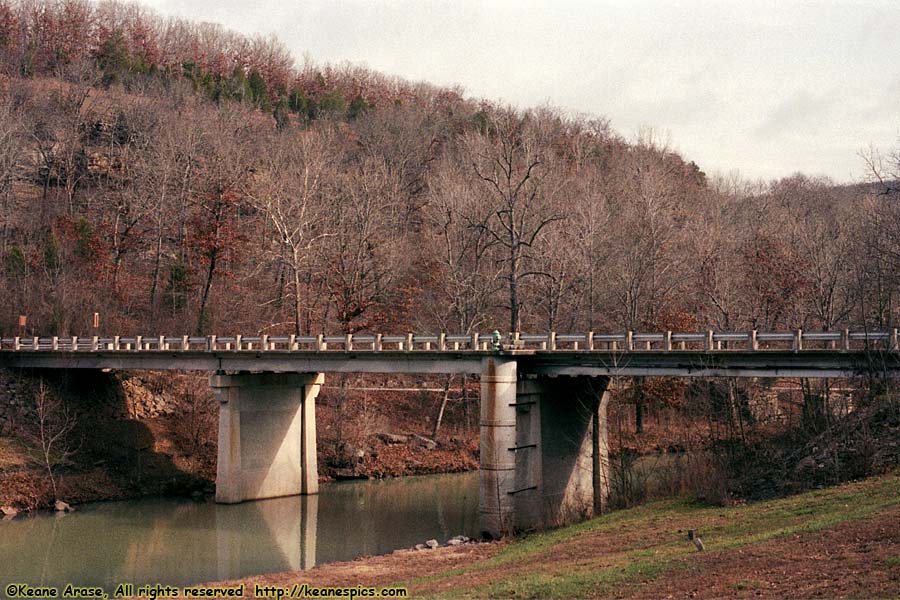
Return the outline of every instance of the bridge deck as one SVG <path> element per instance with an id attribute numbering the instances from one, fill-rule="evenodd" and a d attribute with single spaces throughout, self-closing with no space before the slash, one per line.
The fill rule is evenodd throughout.
<path id="1" fill-rule="evenodd" d="M 897 348 L 897 332 L 845 332 L 698 333 L 549 334 L 511 334 L 498 351 L 481 336 L 432 335 L 383 336 L 379 335 L 327 336 L 235 336 L 227 337 L 157 336 L 69 338 L 0 338 L 0 367 L 20 368 L 304 372 L 437 373 L 481 373 L 484 357 L 501 354 L 516 358 L 520 372 L 544 375 L 634 376 L 839 377 L 852 377 L 879 372 L 893 377 L 900 372 L 900 353 Z"/>

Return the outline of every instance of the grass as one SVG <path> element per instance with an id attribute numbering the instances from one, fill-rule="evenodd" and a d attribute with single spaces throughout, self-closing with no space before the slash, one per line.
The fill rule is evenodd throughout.
<path id="1" fill-rule="evenodd" d="M 843 523 L 866 518 L 900 507 L 900 476 L 895 474 L 767 502 L 732 508 L 703 506 L 680 499 L 655 502 L 556 530 L 527 536 L 516 540 L 490 559 L 399 584 L 444 598 L 553 598 L 615 595 L 624 585 L 650 582 L 687 568 L 684 558 L 695 551 L 686 538 L 687 528 L 697 529 L 709 552 L 752 546 L 781 537 L 818 531 Z M 760 583 L 749 579 L 735 584 L 735 593 L 751 590 Z M 899 556 L 887 560 L 890 567 L 900 564 Z"/>

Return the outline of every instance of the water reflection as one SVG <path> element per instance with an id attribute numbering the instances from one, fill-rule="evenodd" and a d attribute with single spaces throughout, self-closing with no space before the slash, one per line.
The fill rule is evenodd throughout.
<path id="1" fill-rule="evenodd" d="M 69 515 L 43 515 L 0 523 L 0 583 L 25 582 L 34 585 L 102 585 L 110 589 L 119 583 L 159 583 L 176 585 L 241 577 L 253 574 L 308 568 L 316 564 L 384 553 L 433 538 L 443 541 L 457 534 L 474 535 L 477 529 L 478 473 L 324 485 L 319 496 L 282 498 L 234 505 L 199 504 L 188 501 L 156 499 L 88 505 Z"/>

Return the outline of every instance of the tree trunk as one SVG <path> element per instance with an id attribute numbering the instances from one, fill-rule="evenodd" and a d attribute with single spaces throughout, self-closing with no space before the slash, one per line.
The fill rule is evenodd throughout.
<path id="1" fill-rule="evenodd" d="M 156 324 L 156 298 L 161 267 L 163 234 L 162 221 L 162 215 L 163 211 L 160 207 L 157 220 L 157 234 L 155 254 L 154 265 L 150 294 L 149 303 L 151 322 L 155 327 Z"/>
<path id="2" fill-rule="evenodd" d="M 519 313 L 517 281 L 518 279 L 518 262 L 515 247 L 513 244 L 510 251 L 509 295 L 510 305 L 510 331 L 514 332 L 518 330 Z"/>
<path id="3" fill-rule="evenodd" d="M 302 307 L 300 291 L 301 289 L 301 278 L 300 267 L 297 261 L 298 261 L 297 253 L 295 250 L 293 257 L 292 272 L 293 270 L 294 299 L 295 335 L 301 335 L 301 325 Z M 309 329 L 309 318 L 307 313 L 307 329 Z"/>
<path id="4" fill-rule="evenodd" d="M 451 383 L 454 375 L 448 375 L 444 387 L 443 394 L 438 413 L 435 422 L 432 435 L 432 439 L 436 441 L 441 425 L 446 406 L 448 402 Z"/>
<path id="5" fill-rule="evenodd" d="M 635 433 L 640 434 L 644 432 L 644 403 L 643 380 L 642 376 L 635 379 L 634 390 L 635 422 Z"/>
<path id="6" fill-rule="evenodd" d="M 204 335 L 204 330 L 206 323 L 206 309 L 210 292 L 212 286 L 214 274 L 218 256 L 218 252 L 213 250 L 210 255 L 210 261 L 208 270 L 208 274 L 198 313 L 197 326 L 197 335 Z"/>

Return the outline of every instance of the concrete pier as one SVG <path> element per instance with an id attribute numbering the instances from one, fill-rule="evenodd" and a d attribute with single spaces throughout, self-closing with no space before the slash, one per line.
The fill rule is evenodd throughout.
<path id="1" fill-rule="evenodd" d="M 251 500 L 301 494 L 314 494 L 318 492 L 315 422 L 315 400 L 325 376 L 320 373 L 242 374 L 233 375 L 215 374 L 209 380 L 219 404 L 218 462 L 215 500 L 220 503 L 234 503 Z"/>
<path id="2" fill-rule="evenodd" d="M 496 538 L 513 532 L 517 524 L 513 522 L 515 513 L 513 505 L 516 481 L 516 454 L 517 420 L 516 407 L 517 385 L 517 365 L 515 360 L 509 360 L 498 356 L 484 359 L 481 380 L 480 435 L 480 488 L 479 513 L 482 533 Z"/>
<path id="3" fill-rule="evenodd" d="M 578 521 L 604 509 L 609 495 L 609 465 L 605 407 L 608 377 L 566 377 L 552 378 L 518 373 L 515 361 L 498 356 L 485 359 L 482 377 L 480 504 L 480 528 L 483 535 L 497 537 L 520 531 L 537 530 Z"/>

